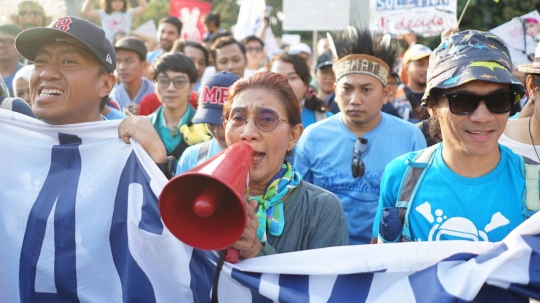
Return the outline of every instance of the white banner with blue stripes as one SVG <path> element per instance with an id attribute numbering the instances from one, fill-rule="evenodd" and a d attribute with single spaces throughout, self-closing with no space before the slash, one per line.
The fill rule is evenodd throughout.
<path id="1" fill-rule="evenodd" d="M 157 198 L 166 180 L 149 157 L 137 144 L 127 145 L 117 138 L 118 120 L 63 126 L 52 126 L 16 113 L 0 110 L 0 302 L 210 302 L 217 254 L 193 249 L 177 240 L 163 225 L 157 209 Z M 283 254 L 246 260 L 234 265 L 226 263 L 220 277 L 218 292 L 219 302 L 460 302 L 475 299 L 520 302 L 520 295 L 540 299 L 540 215 L 536 214 L 499 243 L 453 241 L 338 247 Z"/>

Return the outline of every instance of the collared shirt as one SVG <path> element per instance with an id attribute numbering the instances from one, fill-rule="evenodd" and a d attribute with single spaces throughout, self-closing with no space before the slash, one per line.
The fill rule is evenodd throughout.
<path id="1" fill-rule="evenodd" d="M 151 122 L 154 126 L 166 148 L 167 155 L 171 155 L 174 150 L 183 140 L 183 136 L 179 129 L 183 125 L 190 121 L 194 116 L 196 111 L 192 106 L 188 104 L 187 110 L 183 116 L 178 123 L 178 129 L 176 135 L 173 136 L 166 122 L 163 111 L 163 106 L 161 106 L 152 114 L 148 116 Z"/>
<path id="2" fill-rule="evenodd" d="M 154 92 L 154 87 L 152 82 L 146 78 L 142 77 L 141 87 L 139 89 L 136 95 L 133 99 L 130 98 L 125 86 L 123 82 L 116 85 L 110 93 L 110 97 L 119 104 L 120 108 L 125 108 L 128 104 L 133 103 L 140 103 L 145 96 Z"/>

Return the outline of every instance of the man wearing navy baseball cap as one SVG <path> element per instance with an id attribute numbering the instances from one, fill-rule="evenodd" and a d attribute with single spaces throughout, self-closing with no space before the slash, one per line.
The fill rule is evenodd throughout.
<path id="1" fill-rule="evenodd" d="M 207 81 L 199 97 L 199 105 L 196 113 L 192 121 L 194 124 L 201 123 L 205 123 L 206 127 L 213 137 L 213 139 L 193 146 L 188 147 L 182 155 L 178 163 L 177 174 L 185 172 L 200 164 L 227 147 L 224 128 L 222 124 L 223 106 L 227 99 L 229 87 L 240 78 L 235 74 L 223 71 L 217 73 Z"/>
<path id="2" fill-rule="evenodd" d="M 115 51 L 112 45 L 106 38 L 103 30 L 87 21 L 70 16 L 60 18 L 47 27 L 29 29 L 20 33 L 17 37 L 15 43 L 18 52 L 27 59 L 35 62 L 35 68 L 30 75 L 30 96 L 33 101 L 35 115 L 46 123 L 56 125 L 98 121 L 102 119 L 100 114 L 109 94 L 116 82 L 116 78 L 113 73 L 116 67 L 116 58 Z"/>
<path id="3" fill-rule="evenodd" d="M 99 121 L 103 120 L 101 113 L 109 94 L 116 83 L 116 78 L 113 73 L 116 67 L 116 55 L 114 47 L 105 36 L 103 29 L 85 20 L 69 16 L 57 19 L 47 27 L 32 28 L 22 32 L 16 37 L 15 44 L 18 52 L 27 59 L 35 62 L 35 67 L 30 76 L 30 97 L 33 103 L 34 114 L 45 123 L 53 125 L 59 125 Z M 161 142 L 152 125 L 142 123 L 126 125 L 121 124 L 119 128 L 119 136 L 128 144 L 130 136 L 138 141 L 156 163 L 161 163 L 166 157 L 165 147 L 161 144 L 155 144 Z"/>

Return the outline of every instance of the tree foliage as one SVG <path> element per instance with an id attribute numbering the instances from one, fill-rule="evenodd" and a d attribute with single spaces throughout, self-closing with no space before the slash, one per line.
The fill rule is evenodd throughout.
<path id="1" fill-rule="evenodd" d="M 230 30 L 232 26 L 234 26 L 237 22 L 240 7 L 235 0 L 216 0 L 212 1 L 212 6 L 212 10 L 220 13 L 222 21 L 220 26 L 226 30 Z"/>
<path id="2" fill-rule="evenodd" d="M 469 29 L 488 30 L 496 27 L 511 20 L 512 18 L 517 17 L 535 10 L 540 10 L 540 1 L 536 0 L 500 0 L 498 4 L 491 0 L 471 0 L 470 4 L 464 16 L 460 26 L 461 30 Z M 458 0 L 458 18 L 468 0 Z"/>
<path id="3" fill-rule="evenodd" d="M 170 6 L 169 4 L 169 0 L 153 0 L 149 2 L 149 9 L 143 14 L 134 18 L 132 28 L 136 28 L 151 19 L 155 21 L 156 27 L 160 19 L 168 15 Z M 132 7 L 138 5 L 132 3 Z"/>

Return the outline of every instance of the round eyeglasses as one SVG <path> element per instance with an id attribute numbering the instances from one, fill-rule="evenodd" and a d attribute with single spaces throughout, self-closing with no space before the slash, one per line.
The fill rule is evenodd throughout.
<path id="1" fill-rule="evenodd" d="M 258 129 L 264 132 L 270 132 L 274 130 L 278 125 L 280 121 L 289 122 L 284 119 L 280 119 L 277 113 L 270 109 L 260 109 L 256 115 L 250 115 L 249 117 L 254 117 L 254 123 Z M 226 124 L 226 128 L 232 131 L 240 130 L 248 123 L 248 116 L 240 109 L 232 109 Z"/>
<path id="2" fill-rule="evenodd" d="M 155 80 L 159 87 L 163 89 L 167 89 L 170 85 L 171 81 L 176 89 L 181 89 L 185 87 L 185 86 L 188 82 L 189 81 L 182 77 L 176 77 L 178 78 L 171 79 L 167 77 L 162 77 L 160 76 Z"/>

